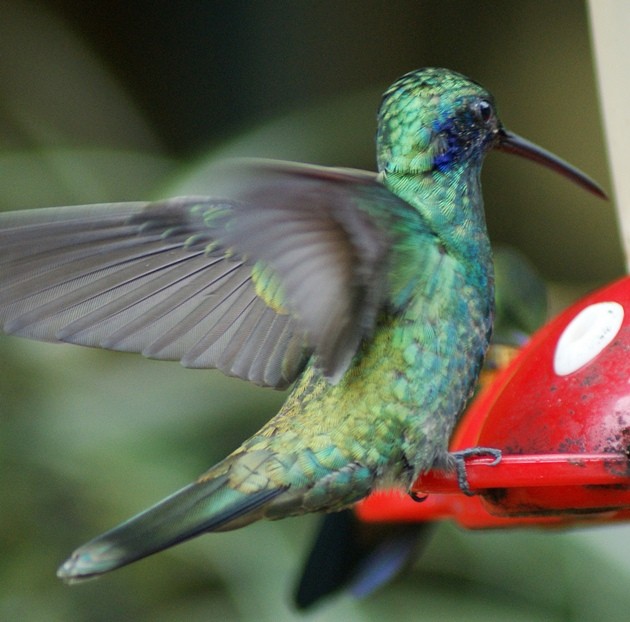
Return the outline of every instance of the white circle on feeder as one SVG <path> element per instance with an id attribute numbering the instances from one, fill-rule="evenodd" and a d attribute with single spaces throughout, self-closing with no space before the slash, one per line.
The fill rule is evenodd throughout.
<path id="1" fill-rule="evenodd" d="M 558 340 L 555 351 L 553 363 L 554 372 L 560 376 L 565 376 L 578 370 L 590 362 L 608 346 L 618 333 L 622 325 L 624 316 L 624 309 L 622 305 L 616 302 L 601 302 L 586 307 L 577 314 L 566 327 Z"/>

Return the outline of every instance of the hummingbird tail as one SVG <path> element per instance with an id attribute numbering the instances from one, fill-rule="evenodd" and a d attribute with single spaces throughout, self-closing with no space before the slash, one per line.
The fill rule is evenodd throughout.
<path id="1" fill-rule="evenodd" d="M 224 473 L 215 477 L 206 477 L 183 488 L 161 502 L 78 548 L 67 561 L 62 564 L 57 573 L 59 577 L 70 583 L 88 579 L 115 569 L 206 532 L 234 529 L 261 518 L 264 507 L 269 501 L 284 491 L 283 487 L 265 489 L 247 494 L 234 489 L 228 485 L 229 476 Z"/>
<path id="2" fill-rule="evenodd" d="M 422 547 L 428 542 L 433 530 L 433 525 L 426 523 L 393 523 L 373 524 L 360 522 L 351 508 L 322 516 L 321 527 L 304 567 L 293 599 L 299 609 L 307 609 L 316 603 L 340 590 L 345 590 L 358 599 L 369 595 L 399 575 L 415 561 Z"/>

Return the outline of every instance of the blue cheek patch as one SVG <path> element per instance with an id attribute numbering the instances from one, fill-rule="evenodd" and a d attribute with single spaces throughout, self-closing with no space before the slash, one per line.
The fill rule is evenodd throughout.
<path id="1" fill-rule="evenodd" d="M 460 162 L 464 159 L 470 157 L 470 150 L 476 148 L 474 144 L 474 123 L 472 119 L 459 117 L 461 118 L 450 118 L 441 122 L 436 120 L 433 124 L 433 130 L 436 135 L 439 135 L 443 148 L 439 153 L 434 156 L 433 163 L 434 169 L 440 172 L 446 172 L 451 168 L 454 163 Z M 479 145 L 480 152 L 484 146 Z"/>
<path id="2" fill-rule="evenodd" d="M 446 136 L 446 150 L 438 154 L 433 161 L 434 167 L 441 172 L 446 172 L 450 167 L 453 162 L 458 160 L 462 150 L 462 145 L 458 142 L 457 138 L 454 134 L 448 133 Z"/>

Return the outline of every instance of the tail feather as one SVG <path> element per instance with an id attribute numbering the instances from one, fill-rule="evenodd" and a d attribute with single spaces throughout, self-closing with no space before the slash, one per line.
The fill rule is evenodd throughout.
<path id="1" fill-rule="evenodd" d="M 358 599 L 368 596 L 400 574 L 414 562 L 433 532 L 433 525 L 428 523 L 373 523 L 362 523 L 351 508 L 340 512 L 324 515 L 320 529 L 306 562 L 293 600 L 299 609 L 307 609 L 322 599 L 342 590 L 346 590 Z"/>
<path id="2" fill-rule="evenodd" d="M 269 488 L 246 494 L 229 487 L 227 474 L 190 484 L 154 506 L 92 540 L 75 551 L 72 555 L 58 570 L 58 576 L 70 583 L 93 577 L 115 569 L 206 532 L 235 528 L 261 518 L 263 507 L 272 499 L 283 492 L 285 487 Z"/>

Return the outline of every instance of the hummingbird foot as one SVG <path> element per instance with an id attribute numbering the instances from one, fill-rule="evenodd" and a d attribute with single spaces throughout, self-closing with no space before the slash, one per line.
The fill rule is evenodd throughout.
<path id="1" fill-rule="evenodd" d="M 466 468 L 466 459 L 470 457 L 479 456 L 490 456 L 494 458 L 492 462 L 487 466 L 496 466 L 501 461 L 502 453 L 500 449 L 485 447 L 474 447 L 458 451 L 452 452 L 448 455 L 454 462 L 457 475 L 458 484 L 462 492 L 468 496 L 473 496 L 478 493 L 472 493 L 469 485 Z"/>

